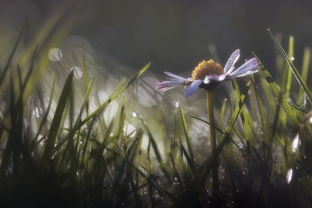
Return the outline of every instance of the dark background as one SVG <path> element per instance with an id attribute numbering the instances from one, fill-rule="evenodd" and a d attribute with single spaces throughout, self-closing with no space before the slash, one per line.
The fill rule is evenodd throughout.
<path id="1" fill-rule="evenodd" d="M 88 40 L 96 51 L 102 52 L 117 59 L 122 63 L 133 68 L 138 68 L 150 61 L 153 65 L 153 71 L 159 73 L 165 70 L 183 72 L 190 70 L 201 60 L 215 55 L 210 52 L 216 50 L 219 59 L 223 65 L 230 53 L 237 48 L 241 48 L 243 58 L 251 58 L 251 50 L 259 55 L 267 66 L 274 68 L 274 48 L 271 40 L 266 30 L 269 26 L 274 34 L 280 33 L 285 47 L 287 46 L 288 35 L 294 35 L 296 54 L 294 63 L 301 67 L 301 59 L 303 48 L 312 44 L 312 1 L 293 1 L 287 0 L 265 1 L 243 0 L 216 1 L 206 0 L 105 0 L 83 1 L 71 1 L 72 6 L 67 7 L 68 13 L 77 12 L 77 21 L 72 34 L 81 36 Z M 37 24 L 64 6 L 65 1 L 55 0 L 48 1 L 40 0 L 17 1 L 13 0 L 0 0 L 1 11 L 2 15 L 13 12 L 15 17 L 22 19 L 27 15 L 33 16 L 38 12 L 38 17 L 30 18 L 30 23 Z"/>

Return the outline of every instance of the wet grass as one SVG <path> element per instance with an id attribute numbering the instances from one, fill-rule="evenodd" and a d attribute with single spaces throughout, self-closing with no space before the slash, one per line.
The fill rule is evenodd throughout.
<path id="1" fill-rule="evenodd" d="M 312 207 L 312 143 L 311 108 L 312 94 L 308 83 L 310 58 L 310 50 L 305 48 L 301 71 L 296 67 L 293 59 L 294 37 L 290 38 L 287 54 L 277 39 L 268 31 L 277 50 L 276 59 L 282 60 L 276 70 L 279 75 L 274 78 L 259 57 L 255 55 L 261 65 L 261 71 L 249 80 L 231 81 L 231 99 L 220 99 L 222 104 L 214 110 L 217 116 L 213 126 L 216 130 L 217 143 L 216 150 L 211 154 L 209 146 L 209 134 L 206 135 L 206 143 L 197 143 L 190 132 L 194 120 L 206 126 L 212 125 L 205 119 L 194 115 L 187 105 L 172 106 L 167 103 L 169 97 L 157 106 L 150 109 L 150 113 L 156 112 L 158 116 L 152 122 L 142 117 L 138 108 L 131 106 L 131 96 L 126 96 L 134 91 L 143 74 L 151 66 L 148 64 L 134 74 L 132 79 L 120 81 L 107 99 L 101 102 L 94 85 L 97 80 L 92 79 L 92 74 L 87 74 L 86 63 L 82 65 L 83 74 L 80 80 L 74 79 L 74 72 L 67 72 L 65 80 L 58 80 L 57 75 L 44 70 L 48 64 L 46 49 L 40 47 L 21 49 L 23 55 L 21 61 L 14 62 L 17 50 L 24 32 L 24 28 L 17 39 L 7 60 L 0 70 L 0 185 L 0 199 L 2 207 L 250 207 Z M 219 193 L 212 194 L 212 185 L 211 172 L 217 160 L 219 164 Z M 110 121 L 106 118 L 109 107 L 113 102 L 118 104 L 118 109 Z M 45 84 L 38 77 L 48 75 L 52 81 Z M 124 130 L 129 127 L 129 122 L 136 126 L 131 132 Z M 53 40 L 47 40 L 46 46 L 53 45 Z M 153 96 L 160 96 L 156 91 L 151 91 Z M 159 134 L 164 135 L 164 141 L 159 139 Z M 81 60 L 85 63 L 85 59 L 82 53 Z"/>

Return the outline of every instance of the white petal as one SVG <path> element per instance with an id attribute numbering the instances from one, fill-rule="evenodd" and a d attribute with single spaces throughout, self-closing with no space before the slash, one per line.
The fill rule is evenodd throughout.
<path id="1" fill-rule="evenodd" d="M 186 84 L 188 83 L 188 79 L 182 77 L 169 72 L 164 72 L 168 77 L 169 80 L 161 82 L 156 83 L 155 89 L 161 92 L 164 92 L 168 90 L 172 89 L 181 85 Z"/>
<path id="2" fill-rule="evenodd" d="M 191 85 L 187 86 L 185 90 L 186 94 L 186 96 L 191 96 L 198 88 L 203 82 L 203 80 L 195 80 Z"/>
<path id="3" fill-rule="evenodd" d="M 249 75 L 254 73 L 258 71 L 259 70 L 259 66 L 257 61 L 256 58 L 253 58 L 249 60 L 233 72 L 229 74 L 229 78 L 237 77 L 241 77 Z"/>
<path id="4" fill-rule="evenodd" d="M 240 55 L 240 49 L 238 49 L 234 51 L 229 58 L 224 68 L 224 72 L 229 74 L 230 73 L 234 70 L 235 67 L 234 66 L 238 59 L 239 59 Z"/>

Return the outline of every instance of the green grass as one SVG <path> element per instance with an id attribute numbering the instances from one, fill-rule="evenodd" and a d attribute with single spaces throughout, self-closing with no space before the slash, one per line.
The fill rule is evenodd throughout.
<path id="1" fill-rule="evenodd" d="M 202 132 L 196 132 L 194 139 L 190 131 L 194 127 L 195 121 L 209 127 L 206 108 L 195 111 L 195 105 L 182 104 L 177 108 L 169 103 L 175 102 L 173 96 L 163 96 L 156 107 L 144 108 L 136 102 L 135 91 L 144 72 L 150 68 L 150 63 L 143 67 L 130 80 L 122 79 L 105 101 L 100 102 L 101 98 L 97 94 L 98 88 L 93 74 L 88 72 L 85 55 L 81 54 L 83 76 L 81 80 L 74 79 L 74 72 L 65 72 L 66 80 L 58 79 L 59 74 L 50 71 L 46 52 L 50 46 L 58 43 L 64 34 L 50 38 L 39 36 L 47 41 L 43 47 L 27 48 L 20 47 L 24 33 L 22 29 L 4 65 L 0 70 L 0 193 L 1 205 L 7 207 L 178 207 L 311 207 L 312 203 L 312 131 L 310 117 L 312 94 L 308 83 L 310 56 L 310 49 L 304 49 L 301 71 L 296 67 L 299 63 L 290 58 L 294 56 L 294 37 L 290 38 L 287 55 L 281 43 L 269 32 L 279 56 L 283 57 L 281 68 L 267 69 L 261 58 L 257 56 L 262 70 L 246 82 L 237 79 L 231 83 L 231 98 L 226 100 L 220 95 L 216 100 L 220 107 L 215 108 L 216 120 L 213 126 L 217 133 L 217 148 L 211 155 L 209 140 L 209 134 L 205 135 L 205 141 L 196 141 Z M 219 190 L 216 195 L 212 195 L 211 171 L 217 160 L 219 164 Z M 111 121 L 106 118 L 110 106 L 118 104 L 118 108 Z M 274 70 L 284 73 L 273 78 L 270 72 Z M 299 135 L 299 145 L 295 149 L 294 144 L 295 136 Z M 47 77 L 55 77 L 47 85 L 42 82 Z M 151 90 L 152 97 L 160 96 L 156 91 Z M 130 132 L 125 131 L 132 124 L 135 128 Z M 204 97 L 193 103 L 204 102 Z M 17 49 L 22 55 L 17 58 Z"/>

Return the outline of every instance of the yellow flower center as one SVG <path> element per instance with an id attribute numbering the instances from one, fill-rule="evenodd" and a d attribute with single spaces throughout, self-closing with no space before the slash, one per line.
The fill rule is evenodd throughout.
<path id="1" fill-rule="evenodd" d="M 202 61 L 196 66 L 192 72 L 192 79 L 195 80 L 204 80 L 206 75 L 220 75 L 224 73 L 223 68 L 219 65 L 221 64 L 216 63 L 215 61 L 211 59 L 212 60 L 206 61 Z"/>

